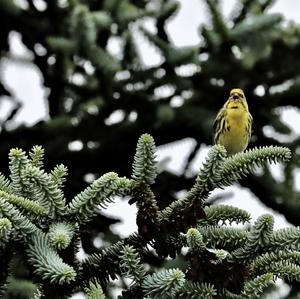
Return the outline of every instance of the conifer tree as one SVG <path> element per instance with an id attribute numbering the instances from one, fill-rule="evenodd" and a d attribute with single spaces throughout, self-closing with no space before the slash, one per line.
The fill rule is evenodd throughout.
<path id="1" fill-rule="evenodd" d="M 267 206 L 282 214 L 294 227 L 300 224 L 299 194 L 295 177 L 299 162 L 298 148 L 299 140 L 280 116 L 281 110 L 288 107 L 299 108 L 299 24 L 286 21 L 283 15 L 271 13 L 270 9 L 276 0 L 238 0 L 228 18 L 223 15 L 220 0 L 202 0 L 209 20 L 199 27 L 200 44 L 190 47 L 177 47 L 172 41 L 167 26 L 180 10 L 180 3 L 175 0 L 113 0 L 95 1 L 77 0 L 33 1 L 1 0 L 0 5 L 1 32 L 0 73 L 6 62 L 28 63 L 25 58 L 12 56 L 10 37 L 16 31 L 31 54 L 30 63 L 38 67 L 48 92 L 46 103 L 50 117 L 32 126 L 10 126 L 23 107 L 0 75 L 0 97 L 11 102 L 11 109 L 1 121 L 0 143 L 1 189 L 5 203 L 1 217 L 1 282 L 8 281 L 11 290 L 36 288 L 35 299 L 49 293 L 53 283 L 57 285 L 57 294 L 73 293 L 79 272 L 89 278 L 81 288 L 91 298 L 97 294 L 109 294 L 107 279 L 126 273 L 133 281 L 133 286 L 123 296 L 131 297 L 131 293 L 158 296 L 153 284 L 165 281 L 171 291 L 164 289 L 165 293 L 183 298 L 190 296 L 249 296 L 254 289 L 258 292 L 268 286 L 274 277 L 280 277 L 291 286 L 289 297 L 297 296 L 300 287 L 297 283 L 297 247 L 297 230 L 273 231 L 270 216 L 260 217 L 248 231 L 219 227 L 220 221 L 247 222 L 250 218 L 247 212 L 221 205 L 209 206 L 207 202 L 211 189 L 229 185 L 236 179 Z M 239 176 L 239 164 L 246 165 L 242 172 L 252 171 L 252 162 L 261 163 L 260 157 L 274 151 L 273 160 L 281 152 L 268 147 L 238 156 L 239 162 L 226 157 L 220 148 L 213 148 L 207 162 L 197 178 L 186 175 L 202 145 L 211 145 L 213 119 L 233 86 L 244 88 L 254 121 L 253 136 L 249 148 L 275 145 L 287 147 L 293 152 L 290 161 L 282 165 L 282 180 L 278 182 L 268 165 L 264 165 L 259 173 L 255 172 L 245 178 Z M 102 216 L 101 209 L 93 209 L 95 203 L 91 197 L 86 203 L 83 198 L 90 197 L 94 187 L 105 206 L 115 194 L 132 196 L 130 203 L 136 203 L 139 211 L 137 216 L 138 234 L 123 240 L 110 231 L 109 226 L 118 220 Z M 239 260 L 247 260 L 245 268 L 231 268 L 245 280 L 223 287 L 218 282 L 193 280 L 187 271 L 165 268 L 164 256 L 178 257 L 182 246 L 190 248 L 186 259 L 196 268 L 202 266 L 198 256 L 217 265 L 211 275 L 221 268 L 225 271 Z M 187 157 L 181 173 L 172 173 L 164 170 L 155 178 L 154 148 L 150 137 L 145 137 L 147 146 L 140 141 L 132 169 L 130 161 L 138 136 L 148 131 L 155 139 L 157 145 L 163 145 L 190 137 L 196 144 Z M 139 49 L 137 32 L 161 55 L 161 61 L 155 66 L 145 65 Z M 47 252 L 67 276 L 54 275 L 47 267 L 49 260 L 42 264 L 34 260 Z M 91 256 L 92 264 L 77 265 L 72 258 L 79 245 Z M 93 240 L 102 231 L 113 247 L 101 250 L 94 247 Z M 90 268 L 100 260 L 104 266 L 97 278 L 89 277 Z M 124 269 L 115 269 L 111 263 L 116 252 L 123 252 L 123 259 L 116 262 L 116 268 L 121 262 Z M 39 280 L 28 281 L 28 270 L 46 278 L 46 283 Z M 22 148 L 27 152 L 36 145 L 27 156 L 23 150 L 11 151 L 11 165 L 7 167 L 7 154 L 11 148 Z M 26 243 L 31 255 L 25 261 L 19 255 Z M 81 141 L 82 148 L 76 152 L 69 149 L 73 141 Z M 110 45 L 115 42 L 120 44 L 118 56 L 110 52 Z M 110 123 L 110 116 L 117 112 L 123 117 L 118 123 Z M 162 273 L 148 271 L 148 263 L 162 268 Z M 87 189 L 87 175 L 95 177 L 91 189 Z M 155 31 L 150 31 L 145 24 L 148 19 L 153 21 Z M 145 244 L 152 244 L 158 256 L 146 250 Z M 15 265 L 24 265 L 21 272 L 13 277 L 6 274 L 18 272 Z M 184 190 L 190 190 L 185 197 L 178 199 L 175 195 Z M 138 265 L 139 273 L 132 272 L 129 265 Z M 274 254 L 273 249 L 281 244 L 287 245 Z M 170 91 L 167 96 L 159 92 L 164 87 Z M 47 157 L 44 169 L 43 163 L 43 147 Z M 276 265 L 268 273 L 263 271 L 270 265 Z M 195 275 L 206 276 L 200 270 L 195 269 Z M 181 291 L 172 288 L 172 283 L 182 287 Z M 209 176 L 212 166 L 216 171 L 213 177 Z M 15 259 L 5 257 L 15 251 Z M 291 234 L 294 246 L 287 244 Z M 149 161 L 144 171 L 141 162 Z M 254 253 L 252 257 L 243 256 L 249 251 Z M 167 245 L 163 231 L 168 231 Z M 76 224 L 82 218 L 81 228 Z M 10 293 L 10 299 L 18 294 Z M 105 253 L 104 263 L 100 257 Z M 55 248 L 50 252 L 44 248 Z M 68 168 L 69 176 L 65 183 Z"/>

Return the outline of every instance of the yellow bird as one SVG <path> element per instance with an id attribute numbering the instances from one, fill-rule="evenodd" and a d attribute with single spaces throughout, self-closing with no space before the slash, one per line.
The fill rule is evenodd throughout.
<path id="1" fill-rule="evenodd" d="M 251 135 L 252 117 L 249 111 L 247 102 L 243 90 L 237 88 L 230 91 L 230 95 L 228 99 L 218 113 L 214 123 L 214 143 L 223 145 L 225 147 L 228 156 L 232 155 L 245 150 L 249 142 Z"/>

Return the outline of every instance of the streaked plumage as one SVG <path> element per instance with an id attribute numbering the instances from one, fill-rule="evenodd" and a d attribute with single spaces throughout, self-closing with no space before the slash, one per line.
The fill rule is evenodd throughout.
<path id="1" fill-rule="evenodd" d="M 227 151 L 227 155 L 232 155 L 245 150 L 249 142 L 251 135 L 252 117 L 248 109 L 248 106 L 243 90 L 239 89 L 232 89 L 230 92 L 230 96 L 218 113 L 214 125 L 214 140 L 215 144 L 220 144 L 224 146 Z"/>

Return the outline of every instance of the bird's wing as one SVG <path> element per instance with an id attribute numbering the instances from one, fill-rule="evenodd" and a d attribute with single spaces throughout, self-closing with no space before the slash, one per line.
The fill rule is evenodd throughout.
<path id="1" fill-rule="evenodd" d="M 247 130 L 249 139 L 250 141 L 252 131 L 252 127 L 253 119 L 251 114 L 249 113 L 247 126 Z"/>
<path id="2" fill-rule="evenodd" d="M 217 143 L 221 133 L 222 133 L 225 128 L 225 118 L 226 110 L 224 107 L 220 109 L 214 122 L 213 128 L 214 130 L 214 143 Z"/>

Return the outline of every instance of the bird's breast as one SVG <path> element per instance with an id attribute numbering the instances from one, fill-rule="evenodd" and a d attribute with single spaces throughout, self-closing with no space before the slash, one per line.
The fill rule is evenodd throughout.
<path id="1" fill-rule="evenodd" d="M 224 134 L 222 143 L 223 143 L 229 154 L 233 154 L 240 151 L 244 150 L 247 145 L 248 141 L 248 133 L 247 129 L 248 119 L 248 114 L 245 110 L 239 109 L 227 109 L 226 128 L 226 134 Z"/>
<path id="2" fill-rule="evenodd" d="M 227 110 L 227 114 L 228 118 L 232 120 L 233 121 L 238 122 L 242 122 L 247 119 L 248 112 L 241 108 L 237 106 L 233 106 L 232 108 L 228 109 Z"/>
<path id="3" fill-rule="evenodd" d="M 240 136 L 244 135 L 246 132 L 245 128 L 247 127 L 248 119 L 248 112 L 245 111 L 241 109 L 229 109 L 229 111 L 227 111 L 227 119 L 228 131 L 231 131 L 231 135 L 232 134 L 238 138 Z"/>

